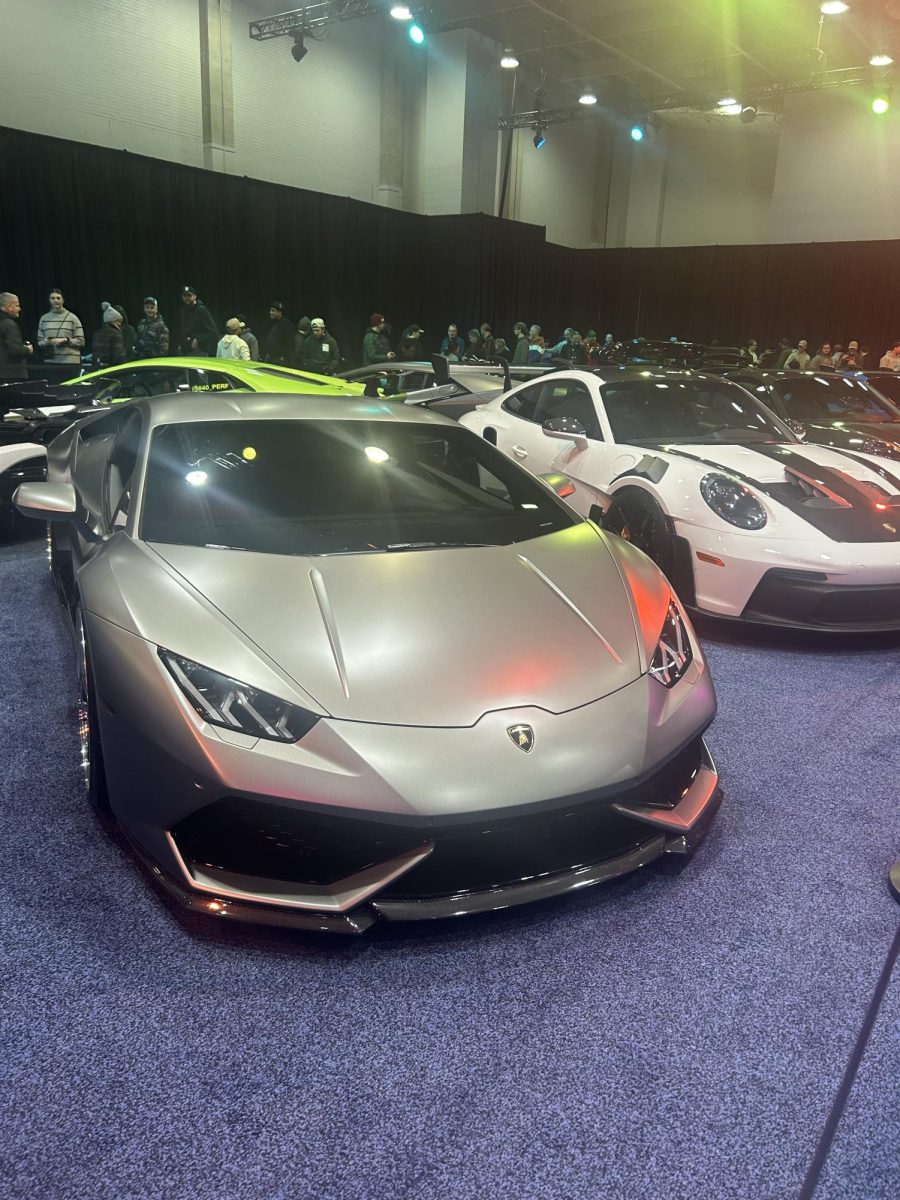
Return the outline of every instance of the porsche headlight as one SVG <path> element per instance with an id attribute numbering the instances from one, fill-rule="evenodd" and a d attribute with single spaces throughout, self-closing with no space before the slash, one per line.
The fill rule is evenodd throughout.
<path id="1" fill-rule="evenodd" d="M 755 530 L 763 528 L 767 522 L 766 510 L 751 490 L 736 480 L 722 474 L 711 473 L 704 476 L 700 482 L 700 491 L 705 502 L 716 514 L 729 523 L 742 529 Z"/>
<path id="2" fill-rule="evenodd" d="M 317 715 L 160 647 L 159 656 L 192 706 L 205 721 L 255 737 L 284 742 L 296 742 L 312 729 L 319 719 Z"/>
<path id="3" fill-rule="evenodd" d="M 649 666 L 649 673 L 664 687 L 671 688 L 682 678 L 693 660 L 693 652 L 690 639 L 682 616 L 674 601 L 670 601 L 668 610 L 654 655 Z"/>

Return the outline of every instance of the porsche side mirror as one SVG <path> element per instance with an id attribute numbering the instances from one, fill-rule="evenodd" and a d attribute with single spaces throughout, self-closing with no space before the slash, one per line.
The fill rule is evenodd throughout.
<path id="1" fill-rule="evenodd" d="M 578 449 L 587 449 L 588 441 L 586 431 L 581 423 L 577 419 L 570 417 L 549 418 L 544 422 L 542 427 L 544 435 L 558 440 L 573 441 Z"/>
<path id="2" fill-rule="evenodd" d="M 790 418 L 786 418 L 784 422 L 798 438 L 801 441 L 806 441 L 808 436 L 808 432 L 805 426 L 802 422 Z"/>
<path id="3" fill-rule="evenodd" d="M 47 482 L 30 482 L 19 485 L 13 496 L 13 502 L 21 514 L 27 517 L 50 521 L 72 521 L 76 519 L 80 508 L 78 493 L 72 484 Z"/>

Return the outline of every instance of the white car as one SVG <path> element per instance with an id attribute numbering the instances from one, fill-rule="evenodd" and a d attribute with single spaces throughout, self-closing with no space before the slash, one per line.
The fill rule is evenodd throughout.
<path id="1" fill-rule="evenodd" d="M 744 389 L 721 378 L 693 373 L 632 368 L 566 370 L 517 386 L 460 420 L 538 475 L 562 474 L 572 481 L 561 492 L 575 509 L 642 548 L 667 574 L 685 603 L 699 612 L 752 622 L 835 630 L 900 630 L 900 469 L 865 454 L 804 443 L 785 424 Z"/>

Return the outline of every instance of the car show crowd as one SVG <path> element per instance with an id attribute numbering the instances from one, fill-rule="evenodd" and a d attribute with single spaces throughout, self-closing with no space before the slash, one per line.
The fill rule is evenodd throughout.
<path id="1" fill-rule="evenodd" d="M 323 317 L 301 316 L 296 324 L 287 316 L 284 301 L 275 300 L 268 306 L 269 326 L 260 340 L 244 314 L 236 313 L 220 326 L 192 284 L 181 288 L 179 319 L 170 326 L 152 294 L 143 298 L 143 316 L 134 327 L 123 303 L 103 301 L 98 326 L 88 342 L 81 319 L 66 307 L 63 292 L 55 286 L 48 294 L 49 309 L 38 320 L 34 342 L 22 335 L 22 307 L 15 292 L 0 291 L 0 379 L 27 379 L 29 363 L 38 361 L 76 373 L 85 362 L 96 368 L 171 355 L 199 356 L 267 363 L 332 376 L 357 360 L 345 355 Z M 738 346 L 721 347 L 715 340 L 700 344 L 671 336 L 667 342 L 648 342 L 644 337 L 621 341 L 612 334 L 566 327 L 559 338 L 546 336 L 540 324 L 515 323 L 509 340 L 495 333 L 487 320 L 462 335 L 458 323 L 451 322 L 440 342 L 426 349 L 423 325 L 412 321 L 393 344 L 392 329 L 383 313 L 373 311 L 361 341 L 362 366 L 391 361 L 418 362 L 435 350 L 452 361 L 475 362 L 507 361 L 514 366 L 548 363 L 595 366 L 612 361 L 633 361 L 652 348 L 651 359 L 688 366 L 750 366 L 769 369 L 860 371 L 874 366 L 869 348 L 853 337 L 842 343 L 823 340 L 813 354 L 807 339 L 781 339 L 763 346 L 752 336 Z M 898 338 L 878 361 L 879 369 L 900 371 L 900 342 Z"/>

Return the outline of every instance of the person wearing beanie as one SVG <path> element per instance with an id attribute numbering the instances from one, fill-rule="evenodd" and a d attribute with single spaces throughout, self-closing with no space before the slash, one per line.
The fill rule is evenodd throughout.
<path id="1" fill-rule="evenodd" d="M 148 295 L 143 302 L 144 316 L 138 324 L 135 353 L 139 359 L 144 359 L 168 356 L 170 333 L 164 319 L 159 312 L 157 298 Z"/>
<path id="2" fill-rule="evenodd" d="M 193 355 L 214 356 L 218 339 L 218 331 L 215 320 L 205 305 L 197 297 L 196 291 L 192 285 L 185 285 L 181 291 L 182 307 L 179 330 L 178 353 L 182 355 Z"/>
<path id="3" fill-rule="evenodd" d="M 135 349 L 137 337 L 135 328 L 130 323 L 128 314 L 124 305 L 119 302 L 114 302 L 113 307 L 121 314 L 122 320 L 122 335 L 125 348 L 126 359 L 130 360 L 135 357 Z"/>
<path id="4" fill-rule="evenodd" d="M 216 357 L 235 360 L 250 361 L 250 352 L 247 343 L 241 336 L 241 321 L 234 316 L 226 322 L 226 333 L 218 343 Z"/>
<path id="5" fill-rule="evenodd" d="M 308 340 L 311 334 L 311 322 L 309 316 L 304 316 L 299 319 L 297 327 L 297 332 L 294 338 L 292 365 L 298 369 L 302 369 L 302 365 L 305 355 L 305 348 Z"/>
<path id="6" fill-rule="evenodd" d="M 326 329 L 324 319 L 318 317 L 311 320 L 311 333 L 304 343 L 302 361 L 297 364 L 301 369 L 324 375 L 333 375 L 340 365 L 340 353 L 338 343 Z"/>
<path id="7" fill-rule="evenodd" d="M 123 319 L 121 313 L 107 301 L 103 301 L 101 306 L 103 315 L 101 326 L 95 333 L 92 340 L 92 368 L 96 369 L 122 364 L 126 359 L 125 345 L 122 333 Z"/>
<path id="8" fill-rule="evenodd" d="M 49 294 L 50 309 L 39 320 L 37 339 L 39 347 L 45 351 L 44 362 L 72 366 L 81 366 L 81 352 L 85 345 L 85 337 L 83 327 L 78 317 L 65 307 L 63 295 L 59 288 L 52 288 Z"/>
<path id="9" fill-rule="evenodd" d="M 386 331 L 386 319 L 384 315 L 376 312 L 371 315 L 368 329 L 363 340 L 363 366 L 383 361 L 395 359 L 396 356 L 390 347 L 390 343 Z"/>
<path id="10" fill-rule="evenodd" d="M 242 313 L 238 313 L 237 318 L 240 323 L 240 332 L 249 349 L 251 361 L 256 362 L 260 361 L 259 354 L 259 345 L 258 340 L 249 326 L 246 316 Z"/>
<path id="11" fill-rule="evenodd" d="M 294 352 L 294 331 L 290 322 L 285 316 L 285 307 L 282 301 L 273 301 L 269 309 L 270 327 L 266 338 L 265 355 L 266 362 L 282 366 L 291 366 Z"/>

